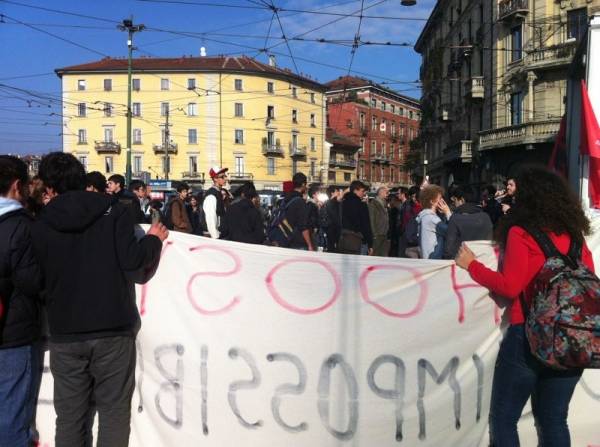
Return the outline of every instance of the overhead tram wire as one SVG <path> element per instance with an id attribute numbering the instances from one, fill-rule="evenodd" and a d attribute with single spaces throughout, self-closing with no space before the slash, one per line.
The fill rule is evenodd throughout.
<path id="1" fill-rule="evenodd" d="M 272 10 L 276 18 L 282 33 L 282 36 L 286 44 L 289 53 L 293 63 L 296 73 L 296 74 L 300 74 L 298 67 L 288 40 L 285 33 L 282 23 L 280 19 L 278 9 L 275 5 L 273 0 L 270 0 Z"/>

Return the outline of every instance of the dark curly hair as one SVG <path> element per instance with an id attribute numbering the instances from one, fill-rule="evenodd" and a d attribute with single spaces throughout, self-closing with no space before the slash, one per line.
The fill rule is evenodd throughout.
<path id="1" fill-rule="evenodd" d="M 530 165 L 522 168 L 515 177 L 515 181 L 518 186 L 515 197 L 516 204 L 511 208 L 511 212 L 501 219 L 495 234 L 495 240 L 501 248 L 505 247 L 509 231 L 512 226 L 522 226 L 545 231 L 549 231 L 559 234 L 568 233 L 574 241 L 582 242 L 584 235 L 590 234 L 590 223 L 583 210 L 580 202 L 567 183 L 563 178 L 542 166 Z"/>

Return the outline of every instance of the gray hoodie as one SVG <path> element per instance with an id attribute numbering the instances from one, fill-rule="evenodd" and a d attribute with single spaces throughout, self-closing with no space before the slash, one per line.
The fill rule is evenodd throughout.
<path id="1" fill-rule="evenodd" d="M 448 226 L 446 222 L 439 217 L 432 209 L 424 209 L 419 214 L 416 219 L 419 225 L 419 243 L 422 259 L 442 259 L 444 246 L 444 241 Z"/>

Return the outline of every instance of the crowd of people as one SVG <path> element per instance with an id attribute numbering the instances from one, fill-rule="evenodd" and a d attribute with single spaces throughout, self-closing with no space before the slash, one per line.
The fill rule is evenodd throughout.
<path id="1" fill-rule="evenodd" d="M 56 443 L 57 447 L 92 445 L 91 419 L 98 413 L 98 446 L 128 446 L 136 354 L 135 337 L 141 325 L 133 285 L 146 283 L 158 268 L 162 245 L 171 230 L 211 238 L 313 251 L 428 259 L 453 259 L 480 285 L 509 300 L 510 327 L 502 342 L 494 376 L 490 416 L 490 438 L 493 446 L 519 446 L 517 423 L 526 402 L 531 396 L 541 446 L 569 446 L 569 431 L 566 423 L 569 401 L 583 370 L 556 371 L 534 359 L 525 338 L 524 323 L 534 295 L 532 282 L 547 258 L 533 234 L 544 232 L 564 258 L 573 254 L 573 246 L 579 247 L 578 259 L 593 272 L 594 265 L 583 236 L 590 233 L 590 224 L 564 180 L 543 168 L 526 168 L 500 192 L 490 185 L 480 191 L 482 199 L 477 204 L 472 190 L 454 184 L 447 193 L 436 184 L 391 190 L 381 186 L 369 200 L 368 185 L 356 179 L 345 189 L 308 184 L 306 175 L 297 172 L 284 186 L 284 193 L 273 210 L 266 212 L 251 181 L 227 190 L 227 168 L 215 167 L 208 172 L 214 184 L 203 194 L 192 195 L 188 184 L 179 182 L 175 195 L 165 203 L 151 198 L 147 185 L 136 180 L 126 187 L 123 175 L 112 175 L 107 179 L 99 172 L 86 173 L 80 162 L 70 154 L 55 152 L 42 157 L 37 178 L 29 179 L 26 165 L 18 158 L 0 155 L 0 423 L 0 446 L 30 446 L 33 438 L 32 423 L 41 376 L 42 332 L 49 334 L 50 369 L 54 378 L 54 405 L 56 412 Z M 502 250 L 498 272 L 483 266 L 464 242 L 493 239 Z M 136 222 L 151 224 L 141 239 L 134 232 Z M 47 314 L 47 329 L 42 329 L 42 313 Z"/>

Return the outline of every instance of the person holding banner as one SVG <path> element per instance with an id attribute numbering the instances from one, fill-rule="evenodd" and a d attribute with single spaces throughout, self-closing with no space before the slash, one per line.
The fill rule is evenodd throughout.
<path id="1" fill-rule="evenodd" d="M 564 255 L 569 252 L 572 240 L 582 245 L 582 262 L 593 271 L 594 267 L 592 256 L 583 237 L 590 233 L 590 223 L 583 211 L 581 205 L 563 178 L 542 167 L 526 167 L 516 178 L 516 206 L 500 221 L 495 240 L 504 252 L 503 266 L 500 272 L 492 271 L 476 260 L 473 252 L 463 243 L 456 260 L 457 265 L 467 270 L 474 281 L 495 293 L 511 300 L 507 311 L 510 317 L 510 325 L 501 343 L 494 374 L 489 422 L 491 446 L 500 447 L 519 447 L 517 424 L 526 403 L 530 397 L 540 445 L 546 447 L 569 447 L 570 435 L 567 423 L 568 407 L 575 388 L 582 374 L 582 369 L 555 370 L 544 365 L 532 355 L 524 328 L 525 317 L 521 302 L 531 305 L 534 279 L 546 261 L 544 253 L 533 237 L 525 228 L 547 234 L 558 251 Z"/>

